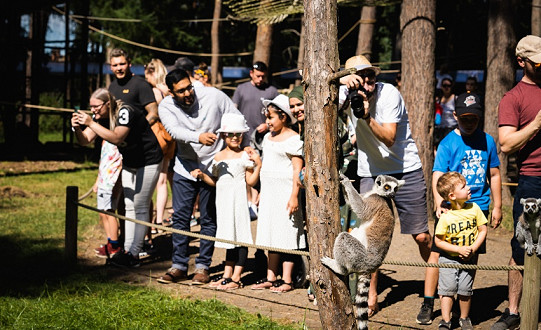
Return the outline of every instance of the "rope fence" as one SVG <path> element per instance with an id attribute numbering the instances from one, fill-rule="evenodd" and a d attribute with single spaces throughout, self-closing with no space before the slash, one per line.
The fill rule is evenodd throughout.
<path id="1" fill-rule="evenodd" d="M 130 221 L 143 226 L 156 228 L 168 232 L 184 235 L 189 237 L 230 244 L 269 251 L 296 255 L 309 257 L 309 252 L 296 250 L 283 249 L 253 244 L 234 241 L 182 230 L 177 229 L 161 225 L 130 218 L 108 211 L 100 210 L 96 208 L 79 202 L 89 195 L 89 194 L 76 199 L 79 201 L 72 201 L 75 205 L 92 211 L 109 215 L 125 221 Z M 444 268 L 479 270 L 500 271 L 516 270 L 523 271 L 525 266 L 493 265 L 446 264 L 416 262 L 385 260 L 382 264 L 401 266 L 417 267 Z"/>

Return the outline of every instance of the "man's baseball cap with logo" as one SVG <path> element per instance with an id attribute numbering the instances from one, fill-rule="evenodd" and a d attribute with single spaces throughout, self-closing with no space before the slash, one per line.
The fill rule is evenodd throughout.
<path id="1" fill-rule="evenodd" d="M 529 35 L 522 38 L 518 43 L 516 47 L 516 56 L 523 58 L 529 59 L 531 61 L 535 63 L 541 63 L 541 38 L 537 36 Z"/>
<path id="2" fill-rule="evenodd" d="M 365 70 L 370 70 L 372 71 L 377 75 L 381 72 L 381 68 L 373 66 L 370 62 L 365 56 L 361 55 L 357 55 L 348 59 L 345 64 L 345 69 L 356 68 L 357 72 Z"/>
<path id="3" fill-rule="evenodd" d="M 483 107 L 481 103 L 480 98 L 475 94 L 467 92 L 459 95 L 455 101 L 455 112 L 457 117 L 464 115 L 476 115 L 481 118 L 483 114 Z"/>

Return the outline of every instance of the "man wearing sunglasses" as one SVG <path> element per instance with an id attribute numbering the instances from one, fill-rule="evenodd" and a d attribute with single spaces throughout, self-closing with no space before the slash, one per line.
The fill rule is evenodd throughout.
<path id="1" fill-rule="evenodd" d="M 216 229 L 215 188 L 191 176 L 190 172 L 197 169 L 209 174 L 208 168 L 215 155 L 223 148 L 224 141 L 218 138 L 216 132 L 220 127 L 222 116 L 226 113 L 241 114 L 227 95 L 213 87 L 203 87 L 195 89 L 186 70 L 176 69 L 167 74 L 166 83 L 169 89 L 170 95 L 166 96 L 159 105 L 159 115 L 164 126 L 169 133 L 177 141 L 177 149 L 172 188 L 173 198 L 173 228 L 190 232 L 190 219 L 197 196 L 199 192 L 199 203 L 201 234 L 215 237 Z M 172 260 L 172 267 L 157 282 L 166 284 L 187 280 L 188 264 L 190 255 L 188 249 L 189 238 L 184 235 L 173 233 L 172 238 L 173 247 Z M 195 260 L 195 273 L 192 280 L 192 284 L 201 285 L 209 282 L 209 269 L 214 249 L 214 242 L 201 239 L 199 255 Z"/>
<path id="2" fill-rule="evenodd" d="M 117 100 L 121 100 L 125 103 L 140 111 L 144 112 L 147 120 L 151 126 L 159 119 L 158 114 L 158 108 L 151 85 L 141 77 L 134 75 L 131 71 L 131 59 L 126 51 L 117 48 L 112 50 L 110 57 L 110 68 L 116 78 L 110 85 L 108 89 Z"/>
<path id="3" fill-rule="evenodd" d="M 516 226 L 518 218 L 522 212 L 523 207 L 520 203 L 520 198 L 541 198 L 541 136 L 539 132 L 541 125 L 541 37 L 529 35 L 520 40 L 516 47 L 517 62 L 522 69 L 524 74 L 520 82 L 512 89 L 504 95 L 499 105 L 499 140 L 502 152 L 509 154 L 517 153 L 517 164 L 519 172 L 518 187 L 514 195 L 513 212 L 514 225 Z M 509 281 L 508 296 L 509 306 L 498 321 L 493 325 L 492 329 L 514 329 L 520 325 L 519 305 L 522 293 L 523 274 L 519 271 L 511 270 L 508 273 Z M 512 255 L 509 265 L 524 265 L 524 250 L 520 246 L 514 235 L 511 241 Z"/>
<path id="4" fill-rule="evenodd" d="M 352 110 L 351 117 L 355 130 L 358 155 L 358 163 L 357 174 L 360 178 L 360 193 L 368 192 L 373 186 L 375 177 L 381 174 L 391 175 L 406 182 L 404 186 L 397 192 L 395 199 L 400 221 L 401 233 L 411 235 L 418 246 L 421 257 L 426 261 L 430 255 L 431 239 L 428 229 L 428 223 L 426 197 L 426 186 L 417 147 L 412 137 L 408 116 L 404 102 L 400 93 L 393 85 L 376 81 L 376 77 L 381 72 L 380 68 L 373 66 L 363 55 L 358 55 L 346 60 L 345 69 L 356 68 L 358 72 L 346 76 L 340 79 L 340 88 L 339 101 L 341 108 L 346 100 L 350 100 Z M 378 311 L 377 294 L 377 271 L 372 277 L 368 299 L 369 317 Z M 363 111 L 355 111 L 354 101 L 350 94 L 355 93 L 362 96 L 361 103 L 356 106 Z"/>

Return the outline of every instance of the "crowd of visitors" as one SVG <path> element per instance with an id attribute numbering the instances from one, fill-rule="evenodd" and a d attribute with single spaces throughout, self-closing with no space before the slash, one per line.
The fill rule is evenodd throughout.
<path id="1" fill-rule="evenodd" d="M 201 234 L 242 243 L 254 243 L 249 220 L 258 219 L 255 244 L 288 250 L 307 250 L 304 212 L 305 198 L 303 190 L 304 89 L 298 85 L 285 97 L 267 82 L 268 69 L 265 63 L 256 61 L 250 71 L 250 81 L 238 86 L 232 99 L 209 84 L 210 71 L 204 62 L 196 68 L 188 58 L 179 58 L 169 72 L 160 60 L 153 59 L 145 68 L 146 81 L 130 73 L 131 60 L 125 51 L 115 48 L 110 57 L 111 69 L 116 78 L 109 88 L 95 90 L 90 99 L 92 117 L 83 112 L 74 112 L 71 122 L 77 139 L 83 146 L 97 139 L 103 140 L 96 188 L 99 210 L 115 211 L 122 185 L 126 216 L 148 222 L 152 220 L 150 205 L 153 191 L 158 183 L 156 220 L 159 225 L 165 217 L 168 169 L 172 168 L 172 228 L 189 231 L 194 205 L 198 205 Z M 468 79 L 465 93 L 455 96 L 452 90 L 454 82 L 451 76 L 441 77 L 440 116 L 435 137 L 438 141 L 432 179 L 436 222 L 433 237 L 429 232 L 425 181 L 417 147 L 412 137 L 406 105 L 398 88 L 376 80 L 381 70 L 360 54 L 346 60 L 345 69 L 355 68 L 357 72 L 341 78 L 339 91 L 340 139 L 343 150 L 340 169 L 355 181 L 360 192 L 370 191 L 376 176 L 386 174 L 406 181 L 395 197 L 401 233 L 411 235 L 423 260 L 434 263 L 476 264 L 480 254 L 486 253 L 487 224 L 497 229 L 502 219 L 501 181 L 496 141 L 481 129 L 485 110 L 476 91 L 477 80 Z M 499 103 L 499 143 L 504 153 L 517 153 L 519 177 L 513 208 L 514 225 L 523 210 L 519 199 L 530 197 L 541 198 L 541 43 L 538 36 L 525 36 L 516 45 L 517 62 L 525 73 L 521 81 Z M 460 308 L 459 322 L 462 329 L 473 329 L 469 316 L 475 270 L 426 268 L 424 299 L 416 322 L 427 326 L 433 322 L 436 291 L 440 298 L 442 317 L 438 329 L 450 329 L 455 294 Z M 238 245 L 201 239 L 191 282 L 196 285 L 206 284 L 218 290 L 235 290 L 243 287 L 242 278 L 249 249 Z M 113 264 L 138 267 L 147 227 L 127 222 L 121 247 L 117 219 L 100 214 L 108 241 L 95 251 L 98 257 L 110 258 Z M 265 276 L 252 285 L 251 289 L 283 293 L 295 289 L 293 274 L 295 259 L 290 253 L 267 251 Z M 189 240 L 188 236 L 172 233 L 172 266 L 157 281 L 165 284 L 188 280 Z M 522 288 L 522 272 L 509 270 L 509 307 L 492 329 L 514 329 L 520 324 L 519 304 Z M 227 250 L 223 275 L 211 281 L 209 270 L 215 246 Z M 367 304 L 370 316 L 379 311 L 376 272 L 372 276 Z M 511 265 L 523 265 L 524 251 L 513 237 Z M 355 226 L 355 217 L 343 217 L 345 231 Z M 361 107 L 356 102 L 351 94 L 360 96 Z"/>

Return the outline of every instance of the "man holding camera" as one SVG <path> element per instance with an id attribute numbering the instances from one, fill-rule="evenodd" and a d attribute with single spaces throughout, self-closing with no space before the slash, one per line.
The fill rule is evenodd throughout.
<path id="1" fill-rule="evenodd" d="M 428 260 L 432 241 L 428 228 L 428 222 L 426 198 L 426 186 L 417 147 L 412 137 L 407 111 L 401 94 L 393 85 L 376 81 L 376 77 L 380 72 L 380 68 L 373 66 L 363 55 L 358 55 L 346 60 L 345 69 L 357 68 L 356 74 L 351 74 L 340 79 L 340 107 L 350 102 L 352 123 L 355 127 L 356 140 L 358 156 L 358 166 L 357 173 L 360 178 L 360 193 L 368 192 L 373 186 L 375 177 L 382 174 L 389 175 L 405 181 L 405 185 L 398 191 L 395 200 L 400 220 L 402 234 L 410 234 L 417 244 L 420 254 L 424 261 Z M 368 303 L 370 316 L 379 310 L 377 302 L 377 273 L 373 273 L 371 282 Z"/>

